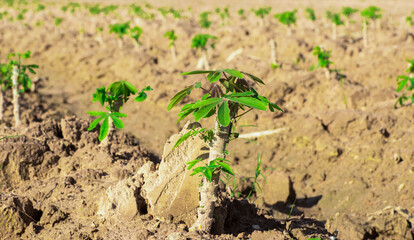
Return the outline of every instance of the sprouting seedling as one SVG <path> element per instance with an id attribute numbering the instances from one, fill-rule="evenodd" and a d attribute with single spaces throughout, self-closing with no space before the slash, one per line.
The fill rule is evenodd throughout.
<path id="1" fill-rule="evenodd" d="M 363 26 L 362 28 L 363 30 L 363 39 L 364 47 L 367 47 L 368 45 L 368 32 L 367 34 L 368 29 L 367 28 L 370 20 L 374 21 L 377 28 L 378 30 L 380 27 L 380 18 L 382 17 L 381 10 L 381 9 L 375 6 L 370 6 L 361 11 L 360 13 L 363 18 L 362 22 Z"/>
<path id="2" fill-rule="evenodd" d="M 315 46 L 313 50 L 313 55 L 317 56 L 318 60 L 318 64 L 317 64 L 316 68 L 320 68 L 324 69 L 326 78 L 329 79 L 331 70 L 330 67 L 333 63 L 330 59 L 331 55 L 331 51 L 325 50 L 323 47 L 319 46 Z"/>
<path id="3" fill-rule="evenodd" d="M 332 23 L 332 39 L 335 40 L 337 39 L 338 33 L 338 29 L 337 31 L 338 26 L 343 25 L 344 23 L 341 19 L 341 15 L 338 13 L 331 13 L 330 15 L 330 19 Z"/>
<path id="4" fill-rule="evenodd" d="M 4 76 L 3 81 L 7 83 L 6 87 L 12 87 L 13 93 L 13 113 L 15 121 L 15 126 L 18 127 L 21 125 L 20 113 L 19 98 L 19 92 L 24 92 L 29 90 L 31 86 L 32 82 L 30 77 L 26 72 L 27 69 L 31 74 L 36 74 L 34 69 L 38 68 L 38 65 L 31 64 L 27 65 L 22 65 L 22 59 L 27 59 L 31 57 L 31 53 L 32 52 L 28 51 L 22 54 L 20 53 L 11 53 L 8 57 L 10 61 L 8 65 L 3 65 L 2 70 L 2 76 Z M 20 86 L 22 87 L 20 90 Z"/>
<path id="5" fill-rule="evenodd" d="M 174 62 L 176 59 L 175 42 L 177 40 L 177 36 L 175 34 L 174 30 L 169 30 L 171 31 L 167 31 L 164 35 L 164 37 L 168 38 L 169 42 L 169 47 L 171 50 L 172 58 Z"/>
<path id="6" fill-rule="evenodd" d="M 272 8 L 270 7 L 262 7 L 257 9 L 255 9 L 257 10 L 253 9 L 252 10 L 255 14 L 258 18 L 259 16 L 260 23 L 259 23 L 263 28 L 264 24 L 264 20 L 265 16 L 269 14 L 271 12 Z"/>
<path id="7" fill-rule="evenodd" d="M 342 9 L 342 13 L 345 17 L 346 21 L 345 19 L 345 26 L 348 27 L 349 27 L 349 25 L 351 21 L 350 18 L 351 20 L 352 15 L 354 15 L 357 11 L 358 13 L 358 9 L 350 7 L 343 7 Z"/>
<path id="8" fill-rule="evenodd" d="M 123 81 L 118 81 L 111 84 L 107 88 L 103 87 L 96 89 L 96 91 L 93 95 L 93 102 L 99 101 L 103 107 L 106 103 L 106 112 L 94 111 L 87 112 L 92 116 L 99 117 L 92 121 L 88 130 L 90 131 L 94 129 L 101 121 L 102 123 L 100 128 L 99 141 L 103 142 L 107 136 L 111 133 L 112 129 L 112 123 L 116 128 L 121 129 L 124 127 L 124 123 L 119 119 L 128 115 L 119 112 L 122 107 L 129 99 L 132 95 L 139 94 L 133 99 L 137 102 L 143 102 L 147 97 L 146 91 L 150 91 L 153 89 L 149 86 L 144 88 L 138 93 L 138 91 L 131 83 L 121 80 Z M 105 145 L 108 143 L 108 140 L 107 140 L 101 144 Z"/>
<path id="9" fill-rule="evenodd" d="M 37 12 L 42 11 L 46 9 L 45 5 L 41 4 L 38 4 L 37 7 L 36 11 L 39 11 Z"/>
<path id="10" fill-rule="evenodd" d="M 237 12 L 238 15 L 243 19 L 245 19 L 246 18 L 244 14 L 245 12 L 245 10 L 243 9 L 239 9 Z"/>
<path id="11" fill-rule="evenodd" d="M 404 103 L 405 102 L 410 99 L 413 104 L 414 102 L 414 59 L 412 60 L 407 60 L 409 68 L 405 71 L 409 74 L 405 75 L 401 75 L 396 78 L 398 86 L 395 92 L 401 92 L 405 87 L 406 91 L 411 92 L 410 95 L 412 96 L 408 96 L 404 93 L 399 97 L 394 105 L 395 109 L 399 103 L 402 107 Z"/>
<path id="12" fill-rule="evenodd" d="M 110 5 L 102 7 L 101 8 L 99 4 L 97 4 L 90 7 L 89 8 L 89 12 L 94 15 L 99 15 L 101 13 L 105 13 L 103 14 L 108 15 L 110 13 L 115 11 L 118 7 L 119 6 L 114 5 Z"/>
<path id="13" fill-rule="evenodd" d="M 136 26 L 130 29 L 130 37 L 138 44 L 136 45 L 141 45 L 141 42 L 139 40 L 140 36 L 141 36 L 143 31 L 141 27 L 137 26 Z"/>
<path id="14" fill-rule="evenodd" d="M 65 19 L 58 17 L 56 17 L 54 23 L 54 24 L 56 27 L 60 25 L 63 21 Z"/>
<path id="15" fill-rule="evenodd" d="M 141 18 L 146 20 L 150 20 L 154 18 L 156 16 L 152 13 L 149 13 L 144 10 L 141 6 L 138 6 L 134 4 L 131 4 L 129 8 L 129 12 L 131 13 L 131 12 L 135 15 Z"/>
<path id="16" fill-rule="evenodd" d="M 296 25 L 296 15 L 297 11 L 296 9 L 292 11 L 287 11 L 280 13 L 274 15 L 275 18 L 281 23 L 288 28 L 288 35 L 290 36 L 292 32 L 291 26 L 294 25 Z"/>
<path id="17" fill-rule="evenodd" d="M 24 20 L 24 14 L 29 10 L 25 9 L 21 9 L 16 18 L 18 20 Z"/>
<path id="18" fill-rule="evenodd" d="M 69 10 L 72 14 L 76 12 L 75 11 L 81 7 L 79 3 L 72 2 L 68 3 L 68 4 L 61 7 L 61 9 L 63 12 L 67 12 Z"/>
<path id="19" fill-rule="evenodd" d="M 212 35 L 206 34 L 198 34 L 193 37 L 191 47 L 196 49 L 196 50 L 200 49 L 202 54 L 198 64 L 198 68 L 201 68 L 203 65 L 205 70 L 210 69 L 210 67 L 207 54 L 207 47 L 209 46 L 214 49 L 216 43 L 217 37 Z"/>
<path id="20" fill-rule="evenodd" d="M 316 17 L 314 9 L 308 7 L 308 8 L 305 9 L 306 17 L 308 19 L 312 21 L 313 23 L 316 19 Z"/>
<path id="21" fill-rule="evenodd" d="M 227 7 L 222 10 L 220 8 L 216 8 L 215 12 L 220 16 L 222 23 L 223 27 L 224 25 L 228 25 L 229 21 L 230 15 L 228 8 Z"/>
<path id="22" fill-rule="evenodd" d="M 193 89 L 201 89 L 207 93 L 200 100 L 184 105 L 178 115 L 179 121 L 192 114 L 196 122 L 204 118 L 214 118 L 215 122 L 215 128 L 208 130 L 195 130 L 188 132 L 202 135 L 209 148 L 209 158 L 206 163 L 201 159 L 196 159 L 187 163 L 188 165 L 188 170 L 193 170 L 192 175 L 199 174 L 203 176 L 203 182 L 200 191 L 200 199 L 197 220 L 193 227 L 210 233 L 214 220 L 213 215 L 216 201 L 218 200 L 218 185 L 221 171 L 234 175 L 233 171 L 229 165 L 229 161 L 226 158 L 226 148 L 231 138 L 237 138 L 238 134 L 232 131 L 237 122 L 243 115 L 252 110 L 268 110 L 273 111 L 278 110 L 282 111 L 279 106 L 271 102 L 266 98 L 258 93 L 247 81 L 245 77 L 251 80 L 256 84 L 264 84 L 262 80 L 251 74 L 238 71 L 234 69 L 222 69 L 214 71 L 195 71 L 183 73 L 182 75 L 207 74 L 207 78 L 209 87 L 203 87 L 201 82 L 197 82 L 177 93 L 170 101 L 167 110 L 171 110 L 175 106 L 182 101 L 184 97 L 190 95 Z M 184 135 L 176 143 L 184 141 L 190 137 Z M 203 165 L 192 169 L 198 164 L 204 163 Z"/>
<path id="23" fill-rule="evenodd" d="M 202 12 L 199 16 L 199 23 L 202 29 L 203 28 L 209 28 L 211 24 L 211 21 L 209 21 L 209 14 L 211 14 L 211 12 Z"/>
<path id="24" fill-rule="evenodd" d="M 262 157 L 263 156 L 259 155 L 257 157 L 257 162 L 255 172 L 255 176 L 246 178 L 244 179 L 253 179 L 252 187 L 251 188 L 246 198 L 248 200 L 250 200 L 252 195 L 254 192 L 259 193 L 263 192 L 262 191 L 261 187 L 258 181 L 258 179 L 261 175 L 266 183 L 266 179 L 265 177 L 261 171 L 262 171 L 261 167 Z"/>
<path id="25" fill-rule="evenodd" d="M 136 42 L 138 46 L 142 44 L 139 40 L 140 36 L 141 36 L 143 31 L 141 27 L 136 26 L 131 28 L 130 25 L 130 21 L 123 23 L 118 23 L 110 25 L 110 27 L 109 32 L 118 35 L 120 48 L 124 47 L 123 46 L 123 37 L 124 35 L 128 35 Z"/>
<path id="26" fill-rule="evenodd" d="M 414 10 L 413 10 L 410 15 L 406 17 L 406 21 L 409 26 L 414 26 Z"/>
<path id="27" fill-rule="evenodd" d="M 172 8 L 161 7 L 159 8 L 158 9 L 158 10 L 165 19 L 170 13 L 175 19 L 179 19 L 181 18 L 181 14 L 180 11 L 176 10 Z"/>

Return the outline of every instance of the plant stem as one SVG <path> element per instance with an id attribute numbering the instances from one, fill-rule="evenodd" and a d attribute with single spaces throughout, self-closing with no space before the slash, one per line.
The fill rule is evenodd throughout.
<path id="1" fill-rule="evenodd" d="M 204 63 L 204 69 L 206 70 L 210 70 L 210 66 L 207 55 L 207 49 L 203 49 L 202 52 L 202 56 Z"/>
<path id="2" fill-rule="evenodd" d="M 368 45 L 368 41 L 367 26 L 367 21 L 365 18 L 363 21 L 363 43 L 364 47 L 367 47 Z"/>
<path id="3" fill-rule="evenodd" d="M 271 55 L 271 63 L 276 64 L 274 65 L 278 65 L 277 54 L 276 50 L 277 46 L 277 45 L 273 38 L 269 40 Z"/>
<path id="4" fill-rule="evenodd" d="M 3 91 L 0 87 L 0 121 L 3 120 L 4 104 L 4 96 Z"/>
<path id="5" fill-rule="evenodd" d="M 337 39 L 338 34 L 337 33 L 337 26 L 334 22 L 332 25 L 332 31 L 333 29 L 332 35 L 332 39 L 336 41 Z"/>
<path id="6" fill-rule="evenodd" d="M 172 59 L 175 63 L 176 60 L 176 53 L 175 46 L 173 45 L 171 45 L 171 49 Z"/>
<path id="7" fill-rule="evenodd" d="M 19 103 L 18 81 L 18 77 L 19 73 L 18 68 L 15 64 L 12 69 L 12 81 L 13 99 L 13 107 L 14 105 L 13 111 L 15 122 L 15 126 L 16 128 L 20 126 L 21 124 L 20 114 Z"/>
<path id="8" fill-rule="evenodd" d="M 215 204 L 218 199 L 218 187 L 220 175 L 220 171 L 214 171 L 212 177 L 212 181 L 210 182 L 204 177 L 203 181 L 203 185 L 200 190 L 200 198 L 198 212 L 198 217 L 194 225 L 196 229 L 198 229 L 210 233 L 214 222 L 214 216 Z M 229 139 L 232 124 L 226 127 L 220 126 L 218 120 L 216 120 L 213 140 L 210 144 L 210 148 L 209 155 L 208 165 L 213 161 L 218 158 L 225 158 L 224 152 Z"/>

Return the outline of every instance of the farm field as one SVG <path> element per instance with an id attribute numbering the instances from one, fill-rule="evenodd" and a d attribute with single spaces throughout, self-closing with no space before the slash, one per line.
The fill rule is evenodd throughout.
<path id="1" fill-rule="evenodd" d="M 414 61 L 414 4 L 411 0 L 349 1 L 310 0 L 272 1 L 173 1 L 57 1 L 0 1 L 0 47 L 1 81 L 12 71 L 11 53 L 22 53 L 22 64 L 35 64 L 34 73 L 27 72 L 33 83 L 20 96 L 21 126 L 15 127 L 12 87 L 4 83 L 4 115 L 0 125 L 0 239 L 341 239 L 414 239 L 414 127 L 413 123 L 414 111 L 411 101 L 414 66 L 410 76 L 408 60 Z M 198 187 L 202 179 L 197 175 L 192 176 L 185 163 L 200 157 L 206 159 L 208 147 L 200 137 L 192 136 L 175 148 L 176 141 L 192 129 L 194 119 L 191 115 L 177 123 L 181 108 L 202 98 L 212 81 L 206 74 L 180 75 L 188 71 L 234 69 L 241 71 L 251 87 L 284 111 L 262 111 L 250 102 L 243 106 L 257 109 L 249 111 L 233 124 L 240 135 L 228 144 L 226 157 L 234 175 L 229 174 L 221 164 L 221 180 L 212 231 L 192 231 L 199 204 Z M 94 118 L 87 111 L 106 111 L 99 101 L 91 101 L 99 88 L 124 79 L 148 96 L 143 102 L 134 102 L 135 95 L 121 109 L 124 129 L 114 129 L 103 143 L 99 140 L 101 125 L 88 132 Z M 381 15 L 378 20 L 367 19 L 367 41 L 363 33 L 364 17 L 359 13 L 375 4 Z M 168 111 L 172 99 L 179 91 L 193 84 L 195 89 Z M 208 40 L 207 47 L 192 48 L 196 34 L 208 34 L 215 37 Z M 348 18 L 341 13 L 339 23 L 334 15 L 344 7 L 359 9 Z M 293 10 L 296 19 L 287 18 L 284 24 L 273 15 Z M 214 127 L 215 116 L 198 121 L 204 129 Z M 316 20 L 309 19 L 306 8 L 314 9 Z M 223 71 L 222 80 L 240 72 Z M 128 29 L 114 28 L 110 26 L 129 22 Z M 265 85 L 259 83 L 244 73 L 250 73 L 264 81 Z M 271 11 L 260 19 L 258 9 Z M 397 91 L 405 78 L 409 87 Z M 260 175 L 257 171 L 257 160 L 261 160 Z M 218 111 L 220 127 L 225 122 Z M 402 96 L 407 96 L 406 101 L 396 102 Z M 249 138 L 250 132 L 259 134 Z"/>

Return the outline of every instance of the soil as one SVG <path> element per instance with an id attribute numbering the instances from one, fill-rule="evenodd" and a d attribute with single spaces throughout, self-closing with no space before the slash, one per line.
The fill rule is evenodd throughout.
<path id="1" fill-rule="evenodd" d="M 107 4 L 121 5 L 118 15 L 90 15 L 85 8 L 73 14 L 59 10 L 64 3 L 45 3 L 47 9 L 41 12 L 27 11 L 24 22 L 0 20 L 0 60 L 6 62 L 8 53 L 32 50 L 32 57 L 26 61 L 40 65 L 35 92 L 22 94 L 22 129 L 13 128 L 11 93 L 7 92 L 5 118 L 0 123 L 0 136 L 16 136 L 0 140 L 0 207 L 1 239 L 200 239 L 293 239 L 414 239 L 414 174 L 413 125 L 414 110 L 411 104 L 394 108 L 394 104 L 400 93 L 396 93 L 396 77 L 405 73 L 406 60 L 414 57 L 414 29 L 405 26 L 403 20 L 414 8 L 412 1 L 347 1 L 348 6 L 361 8 L 374 4 L 384 9 L 381 31 L 369 28 L 369 47 L 363 47 L 360 19 L 357 15 L 349 29 L 340 26 L 338 41 L 331 40 L 331 26 L 321 18 L 325 10 L 339 11 L 343 4 L 339 1 L 280 1 L 279 5 L 274 4 L 272 13 L 295 8 L 299 10 L 298 23 L 290 37 L 287 30 L 269 15 L 263 27 L 259 27 L 257 18 L 247 10 L 253 7 L 271 5 L 266 1 L 237 1 L 238 6 L 234 6 L 234 1 L 177 1 L 173 7 L 185 9 L 186 19 L 162 19 L 154 8 L 156 19 L 149 21 L 127 15 L 127 1 L 105 0 Z M 229 145 L 229 159 L 237 174 L 239 198 L 224 197 L 220 206 L 228 211 L 223 234 L 215 235 L 189 231 L 189 225 L 142 212 L 130 221 L 104 220 L 97 215 L 100 198 L 107 189 L 122 180 L 130 178 L 147 162 L 152 162 L 155 170 L 161 158 L 164 144 L 170 136 L 180 131 L 185 121 L 176 124 L 178 108 L 167 111 L 168 100 L 178 91 L 196 81 L 207 81 L 201 76 L 180 76 L 182 72 L 195 70 L 200 54 L 190 48 L 192 36 L 201 32 L 217 35 L 219 39 L 215 49 L 209 49 L 211 69 L 232 68 L 251 73 L 263 79 L 265 86 L 256 86 L 261 94 L 278 103 L 284 111 L 276 113 L 256 111 L 246 114 L 238 124 L 240 134 L 277 129 L 278 133 L 251 139 L 237 139 Z M 121 111 L 127 114 L 124 131 L 117 130 L 108 148 L 99 145 L 97 130 L 87 131 L 92 118 L 86 112 L 103 108 L 90 100 L 95 89 L 119 80 L 128 80 L 139 89 L 149 85 L 154 89 L 144 103 L 128 103 Z M 137 48 L 131 39 L 124 38 L 122 49 L 116 36 L 108 33 L 108 24 L 128 21 L 143 28 L 142 45 Z M 327 79 L 322 70 L 309 71 L 317 61 L 311 50 L 319 44 L 332 51 L 333 67 L 341 70 L 343 85 L 337 75 Z M 201 29 L 197 23 L 200 12 L 230 5 L 230 26 L 221 26 L 219 16 L 212 14 L 213 25 L 209 30 Z M 266 179 L 258 178 L 262 191 L 255 190 L 250 201 L 245 200 L 253 182 L 244 178 L 254 176 L 258 155 L 262 161 L 262 172 Z M 172 28 L 177 34 L 177 61 L 172 61 L 167 39 L 161 36 Z M 270 68 L 269 38 L 275 39 L 281 68 L 274 70 Z M 303 9 L 308 6 L 315 7 L 319 21 L 309 23 L 303 16 Z M 244 51 L 228 63 L 225 58 L 241 47 Z M 235 12 L 240 8 L 245 8 L 247 19 L 241 19 Z M 55 17 L 63 17 L 64 21 L 56 28 L 54 24 Z M 155 7 L 170 5 L 169 1 L 156 1 Z M 184 101 L 194 100 L 203 93 L 195 93 Z M 94 30 L 99 26 L 105 27 L 101 34 Z M 8 9 L 10 15 L 16 16 L 16 10 Z M 212 122 L 204 121 L 202 126 L 210 126 Z"/>

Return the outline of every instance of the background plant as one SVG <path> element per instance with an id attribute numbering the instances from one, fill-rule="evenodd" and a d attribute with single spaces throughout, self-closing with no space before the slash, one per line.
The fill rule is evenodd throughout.
<path id="1" fill-rule="evenodd" d="M 129 12 L 141 18 L 146 20 L 150 20 L 154 18 L 156 16 L 152 13 L 149 13 L 145 11 L 142 7 L 134 4 L 131 4 L 129 7 Z"/>
<path id="2" fill-rule="evenodd" d="M 106 103 L 106 112 L 94 111 L 87 112 L 92 116 L 98 117 L 93 121 L 92 121 L 88 130 L 90 131 L 94 129 L 101 121 L 102 123 L 100 128 L 99 141 L 103 142 L 102 141 L 111 133 L 112 126 L 112 122 L 116 128 L 121 129 L 124 127 L 124 123 L 119 119 L 128 115 L 119 112 L 122 108 L 122 107 L 129 99 L 132 95 L 139 94 L 133 99 L 137 102 L 143 102 L 147 97 L 146 91 L 152 90 L 150 86 L 143 88 L 138 94 L 138 90 L 130 83 L 126 81 L 119 81 L 111 84 L 107 88 L 103 87 L 96 89 L 96 91 L 93 95 L 93 99 L 92 102 L 98 102 L 104 107 Z M 106 145 L 109 141 L 105 141 L 102 145 Z"/>
<path id="3" fill-rule="evenodd" d="M 169 42 L 169 47 L 171 50 L 172 58 L 174 62 L 176 59 L 175 42 L 177 40 L 177 36 L 175 34 L 174 30 L 169 30 L 171 31 L 167 31 L 164 35 L 164 37 L 168 38 Z"/>
<path id="4" fill-rule="evenodd" d="M 220 17 L 223 26 L 229 24 L 230 13 L 229 12 L 228 7 L 227 7 L 222 10 L 220 8 L 216 8 L 215 11 Z"/>
<path id="5" fill-rule="evenodd" d="M 365 47 L 369 46 L 368 45 L 368 28 L 369 20 L 373 21 L 378 29 L 380 28 L 380 20 L 382 16 L 381 11 L 381 9 L 375 6 L 369 6 L 361 11 L 360 13 L 362 18 L 363 18 L 362 22 L 363 26 L 363 42 Z"/>
<path id="6" fill-rule="evenodd" d="M 269 14 L 271 12 L 272 8 L 270 7 L 261 7 L 257 9 L 255 9 L 257 10 L 253 9 L 252 10 L 257 17 L 259 17 L 260 21 L 260 26 L 264 26 L 264 20 L 265 16 Z"/>
<path id="7" fill-rule="evenodd" d="M 211 14 L 211 12 L 209 12 L 205 11 L 207 12 L 202 12 L 199 16 L 199 23 L 202 29 L 203 28 L 209 28 L 212 22 L 209 19 L 209 14 Z"/>
<path id="8" fill-rule="evenodd" d="M 332 23 L 332 38 L 333 40 L 337 40 L 338 34 L 338 26 L 343 25 L 344 23 L 341 19 L 341 15 L 338 13 L 333 13 L 329 14 L 330 19 Z"/>
<path id="9" fill-rule="evenodd" d="M 412 96 L 407 96 L 405 92 L 399 97 L 394 105 L 395 108 L 399 103 L 401 107 L 407 100 L 411 99 L 411 103 L 414 103 L 414 59 L 412 60 L 407 60 L 407 61 L 409 65 L 408 69 L 405 71 L 409 74 L 405 75 L 401 75 L 397 77 L 397 84 L 398 86 L 396 90 L 397 93 L 402 91 L 405 88 L 406 91 L 411 92 L 410 95 Z"/>
<path id="10" fill-rule="evenodd" d="M 281 23 L 287 27 L 288 31 L 288 35 L 290 36 L 292 32 L 291 27 L 292 25 L 296 25 L 296 15 L 297 11 L 296 9 L 292 11 L 287 11 L 280 13 L 274 15 L 275 18 Z"/>
<path id="11" fill-rule="evenodd" d="M 142 44 L 139 40 L 141 36 L 143 31 L 141 27 L 136 26 L 131 28 L 130 25 L 130 21 L 123 23 L 118 23 L 110 25 L 109 32 L 118 35 L 119 40 L 120 38 L 119 44 L 122 49 L 123 45 L 123 37 L 124 35 L 128 35 L 135 41 L 138 46 Z"/>
<path id="12" fill-rule="evenodd" d="M 308 19 L 312 21 L 313 23 L 316 19 L 316 17 L 314 9 L 308 7 L 308 8 L 305 9 L 306 17 Z"/>
<path id="13" fill-rule="evenodd" d="M 201 82 L 197 82 L 177 93 L 170 101 L 167 110 L 171 110 L 175 106 L 191 93 L 193 89 L 201 89 L 207 93 L 200 100 L 184 105 L 178 115 L 180 121 L 191 114 L 194 116 L 195 121 L 211 117 L 215 119 L 215 127 L 209 130 L 205 129 L 194 130 L 183 136 L 177 142 L 175 147 L 193 135 L 201 134 L 204 140 L 208 144 L 210 151 L 207 163 L 201 159 L 197 159 L 187 162 L 188 166 L 189 171 L 198 164 L 203 163 L 203 165 L 193 169 L 192 175 L 199 174 L 203 176 L 203 182 L 200 191 L 200 200 L 198 212 L 198 217 L 194 227 L 204 231 L 210 232 L 214 219 L 213 215 L 216 201 L 218 200 L 218 184 L 221 172 L 225 172 L 234 176 L 234 174 L 226 159 L 227 152 L 226 148 L 231 139 L 237 138 L 238 133 L 232 132 L 238 120 L 245 114 L 253 109 L 274 111 L 281 110 L 278 106 L 259 94 L 245 79 L 246 76 L 256 84 L 264 84 L 262 80 L 251 74 L 231 69 L 222 69 L 215 71 L 195 71 L 183 73 L 183 75 L 203 74 L 207 74 L 209 89 L 203 88 Z"/>
<path id="14" fill-rule="evenodd" d="M 200 68 L 204 66 L 204 69 L 209 69 L 210 67 L 207 54 L 207 48 L 208 46 L 214 49 L 217 39 L 217 37 L 212 35 L 206 34 L 198 34 L 194 36 L 192 40 L 191 47 L 196 49 L 196 50 L 200 49 L 202 54 L 202 55 L 199 61 L 198 67 Z"/>
<path id="15" fill-rule="evenodd" d="M 331 51 L 327 50 L 320 46 L 316 46 L 313 50 L 313 55 L 317 56 L 318 62 L 316 68 L 321 68 L 325 70 L 325 74 L 328 79 L 330 78 L 330 74 L 331 70 L 330 67 L 333 63 L 330 59 L 331 55 Z"/>
<path id="16" fill-rule="evenodd" d="M 360 10 L 358 10 L 358 9 L 350 7 L 342 7 L 342 11 L 341 12 L 345 17 L 346 21 L 345 19 L 345 26 L 348 27 L 349 27 L 351 20 L 350 20 L 352 16 L 353 15 Z"/>

